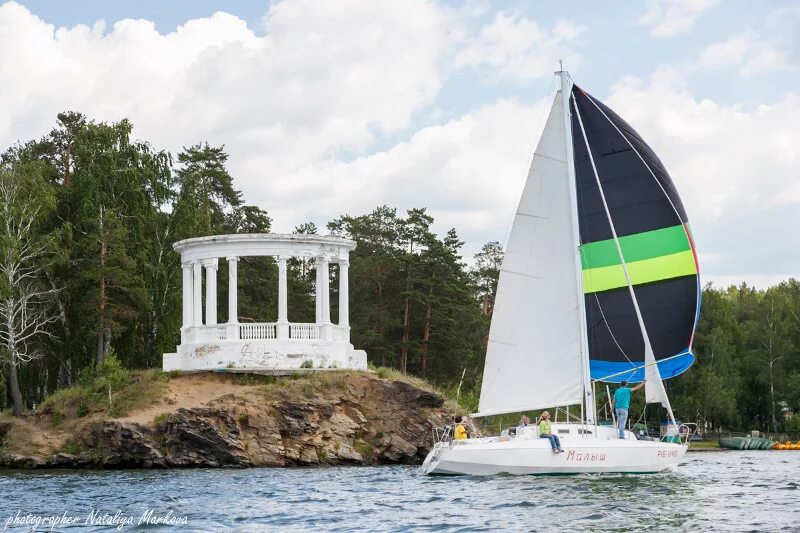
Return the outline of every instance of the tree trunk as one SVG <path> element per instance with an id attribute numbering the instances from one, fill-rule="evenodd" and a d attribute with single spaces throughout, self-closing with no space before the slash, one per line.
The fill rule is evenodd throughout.
<path id="1" fill-rule="evenodd" d="M 423 336 L 422 341 L 420 371 L 422 376 L 426 374 L 427 365 L 428 345 L 430 337 L 431 326 L 432 308 L 431 301 L 436 275 L 435 271 L 432 275 L 431 282 L 428 293 L 428 300 L 426 304 L 424 328 L 423 329 Z"/>
<path id="2" fill-rule="evenodd" d="M 19 384 L 17 371 L 16 358 L 12 352 L 9 368 L 9 382 L 13 405 L 13 415 L 18 417 L 22 415 L 24 406 Z"/>
<path id="3" fill-rule="evenodd" d="M 107 343 L 106 339 L 104 338 L 106 330 L 105 319 L 105 306 L 106 302 L 105 294 L 106 290 L 105 277 L 105 244 L 103 240 L 103 212 L 101 207 L 100 222 L 100 271 L 99 288 L 98 311 L 98 326 L 97 349 L 97 365 L 99 366 L 103 361 L 105 354 L 105 347 Z"/>
<path id="4" fill-rule="evenodd" d="M 406 283 L 406 295 L 404 305 L 403 334 L 402 338 L 401 359 L 400 363 L 401 371 L 405 376 L 407 372 L 410 330 L 409 324 L 410 320 L 410 302 L 411 280 L 411 272 L 409 268 Z"/>
<path id="5" fill-rule="evenodd" d="M 774 361 L 770 360 L 769 366 L 770 372 L 770 389 L 771 411 L 771 420 L 774 432 L 778 434 L 778 426 L 775 411 L 775 397 L 774 384 L 773 369 Z"/>
<path id="6" fill-rule="evenodd" d="M 68 188 L 72 186 L 72 153 L 73 147 L 72 143 L 68 143 L 66 148 L 64 157 L 63 161 L 65 170 L 64 173 L 64 186 Z"/>
<path id="7" fill-rule="evenodd" d="M 380 338 L 383 338 L 383 328 L 382 305 L 382 285 L 381 280 L 382 272 L 382 268 L 378 267 L 377 274 L 378 274 L 375 288 L 377 304 L 377 313 L 376 330 Z M 381 348 L 381 366 L 386 366 L 386 357 L 385 359 L 386 350 Z"/>
<path id="8" fill-rule="evenodd" d="M 55 298 L 59 313 L 59 320 L 64 332 L 64 344 L 69 345 L 70 333 L 69 326 L 67 320 L 65 307 L 63 301 L 51 276 L 46 274 L 47 280 L 55 294 Z M 58 384 L 58 388 L 69 388 L 71 385 L 71 362 L 65 351 L 62 351 L 59 363 Z"/>

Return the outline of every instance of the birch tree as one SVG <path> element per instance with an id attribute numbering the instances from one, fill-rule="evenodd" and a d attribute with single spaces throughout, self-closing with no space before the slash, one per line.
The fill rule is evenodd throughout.
<path id="1" fill-rule="evenodd" d="M 44 187 L 34 188 L 32 183 L 13 171 L 0 170 L 0 284 L 0 341 L 9 369 L 9 387 L 12 398 L 14 416 L 20 416 L 23 410 L 23 400 L 19 385 L 18 368 L 45 355 L 41 349 L 41 340 L 53 336 L 49 328 L 59 317 L 58 312 L 52 304 L 52 295 L 58 290 L 45 283 L 45 271 L 48 265 L 49 239 L 38 236 L 38 226 L 44 214 L 47 204 L 41 196 Z"/>

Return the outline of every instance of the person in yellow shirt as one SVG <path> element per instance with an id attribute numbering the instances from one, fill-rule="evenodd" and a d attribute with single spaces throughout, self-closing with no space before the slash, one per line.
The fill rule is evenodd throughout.
<path id="1" fill-rule="evenodd" d="M 454 420 L 455 421 L 454 434 L 454 440 L 463 440 L 468 438 L 466 429 L 461 416 L 457 416 Z"/>
<path id="2" fill-rule="evenodd" d="M 539 437 L 549 439 L 553 453 L 563 453 L 559 437 L 552 433 L 552 426 L 550 420 L 548 411 L 544 411 L 541 415 L 538 422 Z"/>

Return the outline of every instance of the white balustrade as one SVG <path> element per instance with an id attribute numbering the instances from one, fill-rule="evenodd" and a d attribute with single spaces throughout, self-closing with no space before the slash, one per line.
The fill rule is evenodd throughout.
<path id="1" fill-rule="evenodd" d="M 293 323 L 289 325 L 289 335 L 290 339 L 309 340 L 315 340 L 320 338 L 320 328 L 318 324 L 311 324 Z"/>
<path id="2" fill-rule="evenodd" d="M 263 340 L 274 339 L 277 337 L 276 332 L 276 324 L 264 323 L 254 323 L 250 324 L 239 324 L 239 340 Z"/>
<path id="3" fill-rule="evenodd" d="M 197 337 L 200 342 L 211 342 L 225 340 L 227 339 L 226 328 L 224 325 L 210 325 L 206 326 L 200 326 L 196 327 Z"/>

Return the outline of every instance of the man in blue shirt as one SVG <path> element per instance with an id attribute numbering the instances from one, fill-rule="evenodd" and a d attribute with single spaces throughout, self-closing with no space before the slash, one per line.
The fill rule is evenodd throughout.
<path id="1" fill-rule="evenodd" d="M 624 432 L 627 420 L 630 403 L 631 392 L 635 391 L 644 386 L 646 381 L 643 381 L 631 389 L 627 387 L 627 381 L 621 381 L 621 387 L 616 390 L 613 398 L 612 407 L 616 413 L 619 438 L 624 440 L 625 436 Z"/>

